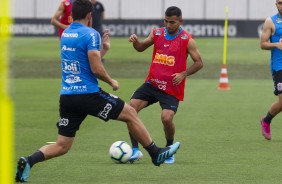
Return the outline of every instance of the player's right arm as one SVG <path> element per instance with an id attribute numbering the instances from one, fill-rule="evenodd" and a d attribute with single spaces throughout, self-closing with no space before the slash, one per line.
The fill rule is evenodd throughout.
<path id="1" fill-rule="evenodd" d="M 142 41 L 140 41 L 137 35 L 133 34 L 129 37 L 128 41 L 132 43 L 133 43 L 133 47 L 139 52 L 142 52 L 152 45 L 153 45 L 154 41 L 153 32 L 151 32 L 147 38 L 146 38 Z"/>
<path id="2" fill-rule="evenodd" d="M 51 24 L 59 28 L 65 29 L 69 26 L 68 25 L 62 24 L 59 20 L 59 18 L 63 15 L 65 10 L 64 11 L 64 7 L 63 3 L 61 3 L 58 8 L 51 20 Z"/>
<path id="3" fill-rule="evenodd" d="M 260 45 L 261 49 L 266 50 L 270 50 L 274 48 L 278 48 L 282 50 L 282 43 L 278 42 L 274 43 L 269 42 L 271 35 L 273 35 L 275 31 L 275 26 L 271 19 L 272 18 L 267 18 L 264 23 L 261 36 Z"/>

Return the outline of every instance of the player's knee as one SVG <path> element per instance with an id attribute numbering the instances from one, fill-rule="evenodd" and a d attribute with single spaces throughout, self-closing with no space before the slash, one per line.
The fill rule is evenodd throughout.
<path id="1" fill-rule="evenodd" d="M 69 149 L 70 151 L 70 146 L 65 144 L 58 144 L 57 149 L 60 155 L 64 155 L 64 154 L 68 153 Z"/>
<path id="2" fill-rule="evenodd" d="M 282 104 L 279 104 L 279 110 L 281 113 L 282 109 Z"/>
<path id="3" fill-rule="evenodd" d="M 128 112 L 130 112 L 128 114 L 130 118 L 136 119 L 137 117 L 138 116 L 136 111 L 133 107 L 129 106 Z"/>
<path id="4" fill-rule="evenodd" d="M 64 148 L 66 147 L 62 148 L 60 154 L 61 152 L 61 155 L 67 154 L 69 150 L 69 148 Z"/>
<path id="5" fill-rule="evenodd" d="M 173 118 L 174 117 L 168 114 L 162 114 L 161 119 L 164 124 L 168 124 L 172 122 Z"/>
<path id="6" fill-rule="evenodd" d="M 126 122 L 130 122 L 136 120 L 138 117 L 136 110 L 132 107 L 127 104 L 126 104 L 121 114 L 120 114 L 118 119 L 123 121 Z"/>
<path id="7" fill-rule="evenodd" d="M 282 100 L 280 100 L 276 103 L 277 105 L 277 106 L 281 112 L 282 108 Z"/>

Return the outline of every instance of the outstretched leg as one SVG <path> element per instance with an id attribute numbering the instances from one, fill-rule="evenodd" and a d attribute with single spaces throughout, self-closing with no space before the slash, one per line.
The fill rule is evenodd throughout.
<path id="1" fill-rule="evenodd" d="M 136 161 L 140 160 L 143 156 L 143 155 L 139 148 L 138 141 L 132 136 L 130 132 L 129 133 L 130 139 L 132 144 L 132 148 L 133 152 L 131 158 L 130 156 L 129 162 L 134 163 Z M 148 102 L 146 101 L 145 101 L 138 99 L 131 99 L 130 102 L 130 106 L 134 108 L 137 112 L 137 113 L 147 106 Z"/>
<path id="2" fill-rule="evenodd" d="M 60 156 L 67 153 L 71 147 L 74 139 L 74 137 L 67 137 L 60 135 L 58 135 L 57 142 L 53 144 L 49 144 L 42 147 L 31 155 L 26 157 L 21 157 L 18 162 L 18 165 L 15 179 L 17 183 L 18 182 L 27 182 L 29 176 L 30 170 L 33 166 L 39 162 L 40 162 L 56 157 Z"/>
<path id="3" fill-rule="evenodd" d="M 148 152 L 151 157 L 154 164 L 154 165 L 158 166 L 161 164 L 168 158 L 175 154 L 178 149 L 180 145 L 178 142 L 170 146 L 165 148 L 161 148 L 157 147 L 150 136 L 150 135 L 144 125 L 138 117 L 136 112 L 135 109 L 130 106 L 126 104 L 125 105 L 123 111 L 122 111 L 117 119 L 126 122 L 127 124 L 128 129 L 131 134 Z"/>

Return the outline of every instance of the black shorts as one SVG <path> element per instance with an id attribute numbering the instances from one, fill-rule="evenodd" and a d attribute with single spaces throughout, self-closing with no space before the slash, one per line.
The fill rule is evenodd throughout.
<path id="1" fill-rule="evenodd" d="M 162 109 L 168 109 L 173 110 L 176 114 L 179 103 L 179 101 L 177 98 L 162 91 L 152 85 L 148 83 L 145 83 L 137 89 L 133 94 L 131 98 L 132 99 L 138 99 L 143 100 L 148 102 L 148 106 L 157 102 L 159 102 Z"/>
<path id="2" fill-rule="evenodd" d="M 113 95 L 100 90 L 99 92 L 95 93 L 88 94 L 70 95 L 60 95 L 60 118 L 57 124 L 59 134 L 64 136 L 71 137 L 75 137 L 76 131 L 79 130 L 80 125 L 87 115 L 91 115 L 99 118 L 107 122 L 110 119 L 117 119 L 119 115 L 124 108 L 125 102 L 119 98 Z"/>
<path id="3" fill-rule="evenodd" d="M 273 71 L 272 78 L 273 76 L 274 88 L 274 93 L 277 97 L 277 95 L 282 93 L 282 70 L 278 71 Z"/>

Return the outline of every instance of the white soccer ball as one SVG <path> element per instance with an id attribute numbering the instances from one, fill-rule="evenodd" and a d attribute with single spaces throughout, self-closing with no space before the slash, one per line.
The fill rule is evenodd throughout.
<path id="1" fill-rule="evenodd" d="M 132 149 L 130 145 L 127 142 L 123 141 L 115 141 L 111 146 L 109 151 L 110 157 L 115 163 L 124 163 L 128 162 L 129 159 L 132 155 Z"/>

